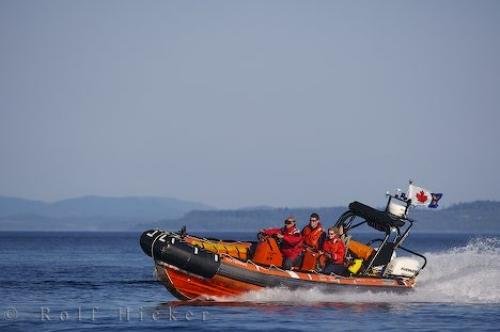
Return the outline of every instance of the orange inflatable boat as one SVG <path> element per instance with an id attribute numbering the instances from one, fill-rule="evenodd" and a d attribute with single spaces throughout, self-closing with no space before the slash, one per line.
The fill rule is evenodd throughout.
<path id="1" fill-rule="evenodd" d="M 319 253 L 311 250 L 304 250 L 302 265 L 286 271 L 281 268 L 282 259 L 277 240 L 269 237 L 247 242 L 210 239 L 186 234 L 185 229 L 178 232 L 172 232 L 157 230 L 149 230 L 143 233 L 139 242 L 144 252 L 153 258 L 157 277 L 173 295 L 182 300 L 216 300 L 222 297 L 239 295 L 245 292 L 271 287 L 304 288 L 318 287 L 326 292 L 334 292 L 344 289 L 358 290 L 363 289 L 405 291 L 414 287 L 416 275 L 426 266 L 426 260 L 424 256 L 401 246 L 413 224 L 412 220 L 406 217 L 407 207 L 398 216 L 389 212 L 391 204 L 405 204 L 404 200 L 398 201 L 396 197 L 391 197 L 385 211 L 381 211 L 358 202 L 351 203 L 348 210 L 338 220 L 335 226 L 343 228 L 347 247 L 347 261 L 351 262 L 345 275 L 323 274 L 319 268 Z M 375 238 L 367 244 L 358 241 L 352 233 L 363 224 L 385 235 L 381 238 Z M 407 252 L 404 256 L 395 255 L 396 252 Z"/>

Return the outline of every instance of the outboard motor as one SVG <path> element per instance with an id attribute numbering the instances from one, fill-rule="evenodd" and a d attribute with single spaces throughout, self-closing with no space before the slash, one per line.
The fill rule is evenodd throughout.
<path id="1" fill-rule="evenodd" d="M 420 265 L 419 261 L 413 258 L 407 257 L 398 257 L 391 260 L 387 266 L 383 274 L 384 277 L 407 277 L 411 278 L 416 276 L 420 270 Z"/>

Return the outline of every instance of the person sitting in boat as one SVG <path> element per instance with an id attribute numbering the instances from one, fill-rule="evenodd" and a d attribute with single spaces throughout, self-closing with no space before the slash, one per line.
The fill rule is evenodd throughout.
<path id="1" fill-rule="evenodd" d="M 302 236 L 300 232 L 296 226 L 296 222 L 294 217 L 288 217 L 285 221 L 284 227 L 280 228 L 274 228 L 262 229 L 261 233 L 266 236 L 275 236 L 282 241 L 281 242 L 280 249 L 284 259 L 282 267 L 287 270 L 291 269 L 294 266 L 298 266 L 301 264 L 302 256 L 303 244 L 303 240 Z"/>
<path id="2" fill-rule="evenodd" d="M 323 255 L 326 259 L 325 265 L 322 272 L 328 274 L 332 273 L 341 275 L 346 273 L 345 263 L 345 252 L 346 250 L 345 245 L 341 238 L 341 230 L 336 227 L 329 227 L 326 240 L 322 243 L 322 249 Z"/>
<path id="3" fill-rule="evenodd" d="M 318 250 L 323 239 L 324 234 L 319 215 L 316 213 L 312 213 L 309 220 L 309 224 L 305 226 L 302 230 L 302 234 L 304 242 L 304 247 Z"/>

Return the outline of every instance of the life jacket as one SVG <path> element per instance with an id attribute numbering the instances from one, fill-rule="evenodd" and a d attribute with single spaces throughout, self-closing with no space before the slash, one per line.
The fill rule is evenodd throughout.
<path id="1" fill-rule="evenodd" d="M 302 231 L 302 235 L 304 240 L 304 245 L 311 248 L 315 249 L 319 249 L 319 241 L 323 233 L 322 225 L 318 222 L 317 226 L 313 229 L 310 224 L 306 225 L 303 229 Z"/>
<path id="2" fill-rule="evenodd" d="M 275 228 L 265 229 L 263 233 L 270 236 L 277 234 L 282 234 L 283 236 L 282 242 L 280 248 L 283 256 L 287 258 L 294 259 L 302 253 L 303 245 L 303 238 L 299 230 L 295 227 L 288 229 L 285 227 L 280 228 Z"/>
<path id="3" fill-rule="evenodd" d="M 337 236 L 336 236 L 332 239 L 327 239 L 323 242 L 322 249 L 323 251 L 331 256 L 331 263 L 343 265 L 344 264 L 345 250 L 345 245 L 343 241 Z"/>

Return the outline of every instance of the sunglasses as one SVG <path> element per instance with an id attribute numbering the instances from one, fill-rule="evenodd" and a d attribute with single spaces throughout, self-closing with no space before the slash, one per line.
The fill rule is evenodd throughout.
<path id="1" fill-rule="evenodd" d="M 285 224 L 291 224 L 295 222 L 296 221 L 291 220 L 287 220 L 286 219 Z"/>
<path id="2" fill-rule="evenodd" d="M 310 219 L 310 222 L 316 222 L 319 220 L 317 219 Z"/>

